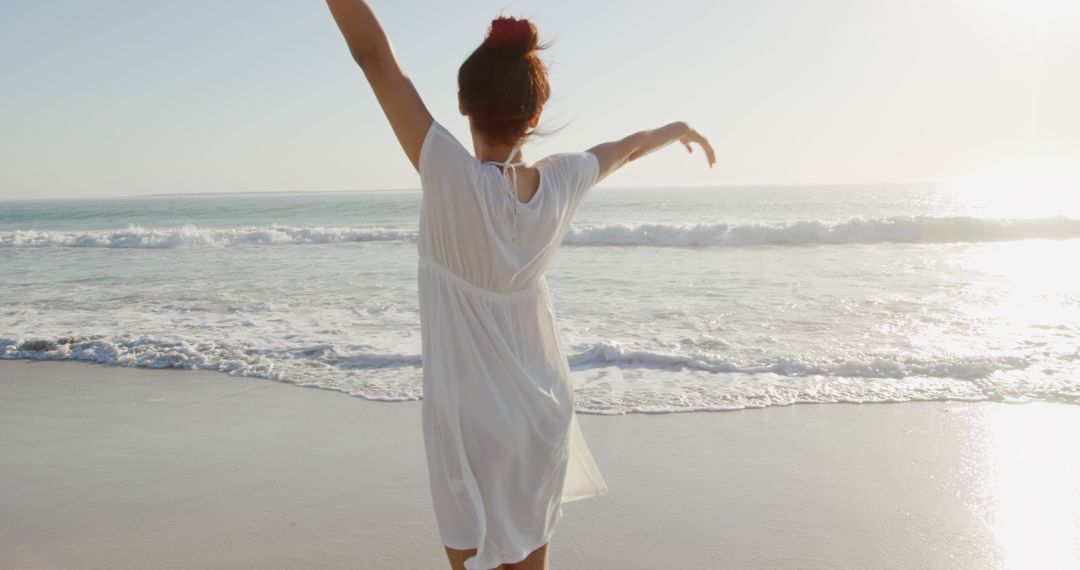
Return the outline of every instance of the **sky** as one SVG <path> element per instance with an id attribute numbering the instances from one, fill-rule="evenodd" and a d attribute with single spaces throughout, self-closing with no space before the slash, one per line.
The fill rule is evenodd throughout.
<path id="1" fill-rule="evenodd" d="M 467 120 L 456 112 L 456 70 L 482 38 L 491 19 L 503 13 L 533 19 L 550 48 L 544 52 L 553 89 L 540 126 L 562 129 L 525 147 L 527 161 L 557 152 L 574 151 L 682 119 L 711 139 L 719 157 L 716 169 L 676 144 L 629 166 L 602 182 L 608 187 L 867 184 L 1024 177 L 1080 178 L 1080 3 L 1072 0 L 667 0 L 663 3 L 630 0 L 372 1 L 399 57 L 434 116 L 471 149 Z M 290 0 L 183 1 L 55 0 L 39 2 L 0 1 L 0 199 L 110 197 L 139 194 L 417 188 L 419 179 L 399 147 L 359 69 L 355 66 L 323 2 Z"/>

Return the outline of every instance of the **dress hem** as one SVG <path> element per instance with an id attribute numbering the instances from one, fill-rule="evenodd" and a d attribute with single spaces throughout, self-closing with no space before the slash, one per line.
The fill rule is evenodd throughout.
<path id="1" fill-rule="evenodd" d="M 466 560 L 465 566 L 466 570 L 489 570 L 504 564 L 516 564 L 523 561 L 533 552 L 537 549 L 547 544 L 549 544 L 553 537 L 555 528 L 548 532 L 544 539 L 540 542 L 531 547 L 527 548 L 524 554 L 520 559 L 511 561 L 500 561 L 493 566 L 481 568 L 471 568 L 467 561 L 476 557 L 475 555 Z M 468 547 L 467 549 L 477 548 L 479 547 Z M 466 549 L 457 549 L 461 551 Z M 458 548 L 450 546 L 452 548 Z M 561 514 L 559 518 L 561 519 Z"/>

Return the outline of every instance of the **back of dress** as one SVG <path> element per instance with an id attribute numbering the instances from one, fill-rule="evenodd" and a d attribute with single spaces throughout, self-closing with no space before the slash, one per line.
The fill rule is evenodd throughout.
<path id="1" fill-rule="evenodd" d="M 544 274 L 586 192 L 597 181 L 599 164 L 591 153 L 553 155 L 536 163 L 541 176 L 538 190 L 528 203 L 521 203 L 498 166 L 478 162 L 440 124 L 433 122 L 421 148 L 420 165 L 423 194 L 420 226 L 418 282 L 423 352 L 423 428 L 432 498 L 443 545 L 460 550 L 477 549 L 477 554 L 464 562 L 467 569 L 488 568 L 519 560 L 549 541 L 562 512 L 561 503 L 605 494 L 606 487 L 576 422 L 571 376 Z"/>
<path id="2" fill-rule="evenodd" d="M 540 174 L 539 188 L 529 203 L 521 203 L 508 189 L 507 179 L 495 164 L 478 162 L 440 123 L 434 121 L 423 143 L 420 159 L 420 174 L 424 194 L 419 237 L 419 252 L 469 282 L 494 292 L 511 292 L 535 286 L 550 263 L 586 193 L 597 181 L 599 166 L 595 155 L 588 153 L 571 153 L 552 155 L 534 163 Z"/>

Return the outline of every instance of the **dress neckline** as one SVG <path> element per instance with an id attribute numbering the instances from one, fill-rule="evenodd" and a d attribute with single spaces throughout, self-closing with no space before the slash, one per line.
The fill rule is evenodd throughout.
<path id="1" fill-rule="evenodd" d="M 509 163 L 505 163 L 497 161 L 485 161 L 481 164 L 490 164 L 498 166 L 502 166 L 504 165 L 508 166 L 521 167 L 525 167 L 526 163 L 523 161 Z"/>
<path id="2" fill-rule="evenodd" d="M 528 202 L 522 202 L 517 195 L 516 188 L 512 196 L 513 201 L 519 206 L 524 207 L 531 207 L 537 202 L 537 198 L 541 193 L 545 185 L 545 175 L 541 167 L 542 161 L 538 161 L 531 166 L 537 170 L 538 180 L 537 188 Z M 483 165 L 492 165 L 498 168 L 505 164 L 501 162 L 493 161 L 483 161 Z M 526 162 L 518 162 L 516 163 L 505 163 L 507 166 L 516 167 L 524 167 Z M 500 175 L 505 176 L 504 172 L 500 170 Z"/>

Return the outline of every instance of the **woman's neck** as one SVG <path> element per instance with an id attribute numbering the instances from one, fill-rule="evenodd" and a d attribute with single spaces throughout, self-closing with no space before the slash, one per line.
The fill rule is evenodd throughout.
<path id="1" fill-rule="evenodd" d="M 484 136 L 473 130 L 472 134 L 475 155 L 480 162 L 492 162 L 501 163 L 505 162 L 510 154 L 514 149 L 516 145 L 496 142 L 487 140 Z M 509 157 L 511 162 L 520 162 L 524 160 L 522 152 L 519 148 L 513 157 Z"/>

